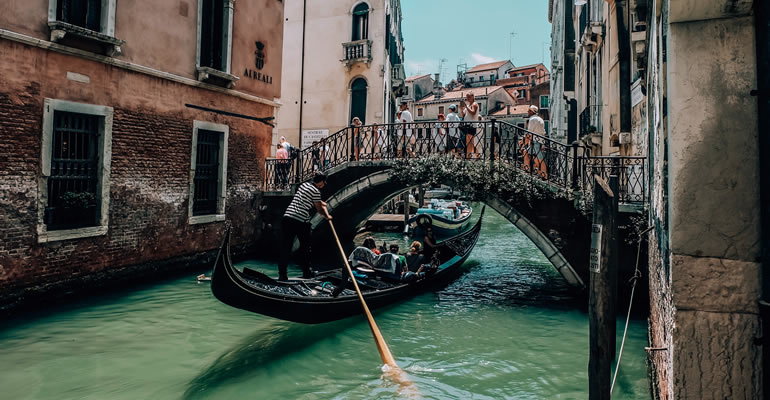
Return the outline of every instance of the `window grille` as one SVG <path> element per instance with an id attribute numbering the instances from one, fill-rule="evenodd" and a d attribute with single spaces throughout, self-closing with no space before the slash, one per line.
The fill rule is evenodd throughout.
<path id="1" fill-rule="evenodd" d="M 91 30 L 101 32 L 101 0 L 58 0 L 57 7 L 57 20 L 65 22 Z"/>
<path id="2" fill-rule="evenodd" d="M 48 202 L 45 212 L 45 222 L 48 230 L 69 229 L 98 225 L 97 214 L 100 199 L 98 193 L 98 167 L 99 159 L 98 152 L 101 117 L 93 115 L 55 111 L 54 121 L 51 162 L 51 172 L 48 178 Z"/>
<path id="3" fill-rule="evenodd" d="M 200 129 L 198 131 L 196 160 L 194 181 L 193 216 L 201 215 L 216 214 L 218 202 L 220 138 L 223 133 L 219 132 Z"/>

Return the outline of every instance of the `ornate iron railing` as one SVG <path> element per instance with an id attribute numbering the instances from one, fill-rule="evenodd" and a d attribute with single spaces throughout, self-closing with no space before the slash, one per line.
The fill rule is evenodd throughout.
<path id="1" fill-rule="evenodd" d="M 420 157 L 435 154 L 443 154 L 472 161 L 494 161 L 511 163 L 523 171 L 559 188 L 577 190 L 592 189 L 592 180 L 588 179 L 593 173 L 606 178 L 615 171 L 621 179 L 621 202 L 646 202 L 645 162 L 643 157 L 591 157 L 589 149 L 576 144 L 567 145 L 508 123 L 494 120 L 467 122 L 426 121 L 410 123 L 378 124 L 345 128 L 300 151 L 295 160 L 268 159 L 266 163 L 265 190 L 270 191 L 289 189 L 290 185 L 309 180 L 318 171 L 322 172 L 352 161 L 389 160 Z"/>
<path id="2" fill-rule="evenodd" d="M 647 173 L 647 169 L 646 157 L 634 157 L 626 156 L 622 157 L 614 156 L 601 156 L 597 157 L 588 157 L 583 160 L 582 178 L 581 187 L 585 196 L 591 196 L 593 192 L 594 175 L 599 176 L 608 181 L 610 176 L 614 175 L 618 176 L 619 184 L 619 196 L 618 198 L 620 203 L 646 203 L 648 198 L 646 181 Z"/>

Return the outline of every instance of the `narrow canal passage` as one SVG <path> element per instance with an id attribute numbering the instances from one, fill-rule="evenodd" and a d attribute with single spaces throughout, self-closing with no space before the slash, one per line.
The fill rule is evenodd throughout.
<path id="1" fill-rule="evenodd" d="M 299 325 L 243 312 L 221 304 L 211 295 L 208 284 L 197 284 L 194 275 L 52 308 L 51 311 L 0 322 L 0 398 L 7 399 L 257 399 L 399 399 L 394 385 L 381 379 L 380 360 L 364 317 L 318 326 Z M 587 399 L 588 325 L 586 313 L 579 311 L 562 280 L 532 243 L 501 216 L 488 208 L 480 240 L 459 279 L 447 287 L 375 313 L 375 317 L 400 366 L 409 374 L 425 399 Z M 645 361 L 646 321 L 632 320 L 615 397 L 625 399 L 649 399 Z M 400 234 L 377 233 L 378 245 L 382 240 L 406 242 Z M 273 264 L 255 261 L 247 265 L 276 275 Z M 622 332 L 623 321 L 618 320 L 618 332 Z"/>

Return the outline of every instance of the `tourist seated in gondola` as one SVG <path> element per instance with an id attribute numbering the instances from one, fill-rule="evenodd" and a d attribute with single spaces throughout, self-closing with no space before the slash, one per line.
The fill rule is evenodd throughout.
<path id="1" fill-rule="evenodd" d="M 377 255 L 379 255 L 383 253 L 378 249 L 375 241 L 373 237 L 366 237 L 363 243 L 363 246 L 371 250 Z"/>

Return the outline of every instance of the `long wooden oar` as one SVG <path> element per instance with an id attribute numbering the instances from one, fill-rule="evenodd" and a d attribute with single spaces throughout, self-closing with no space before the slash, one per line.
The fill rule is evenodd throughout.
<path id="1" fill-rule="evenodd" d="M 419 392 L 403 371 L 399 368 L 384 339 L 366 303 L 350 266 L 333 224 L 329 219 L 329 224 L 331 228 L 339 250 L 345 266 L 352 281 L 367 319 L 383 363 L 389 367 L 385 371 L 400 387 L 399 392 L 406 397 L 413 399 L 418 399 L 422 397 Z"/>
<path id="2" fill-rule="evenodd" d="M 333 224 L 329 219 L 329 223 L 345 266 L 351 279 L 367 319 L 383 362 L 385 364 L 392 368 L 399 368 L 396 363 L 394 358 L 391 353 L 366 303 L 354 276 Z"/>

